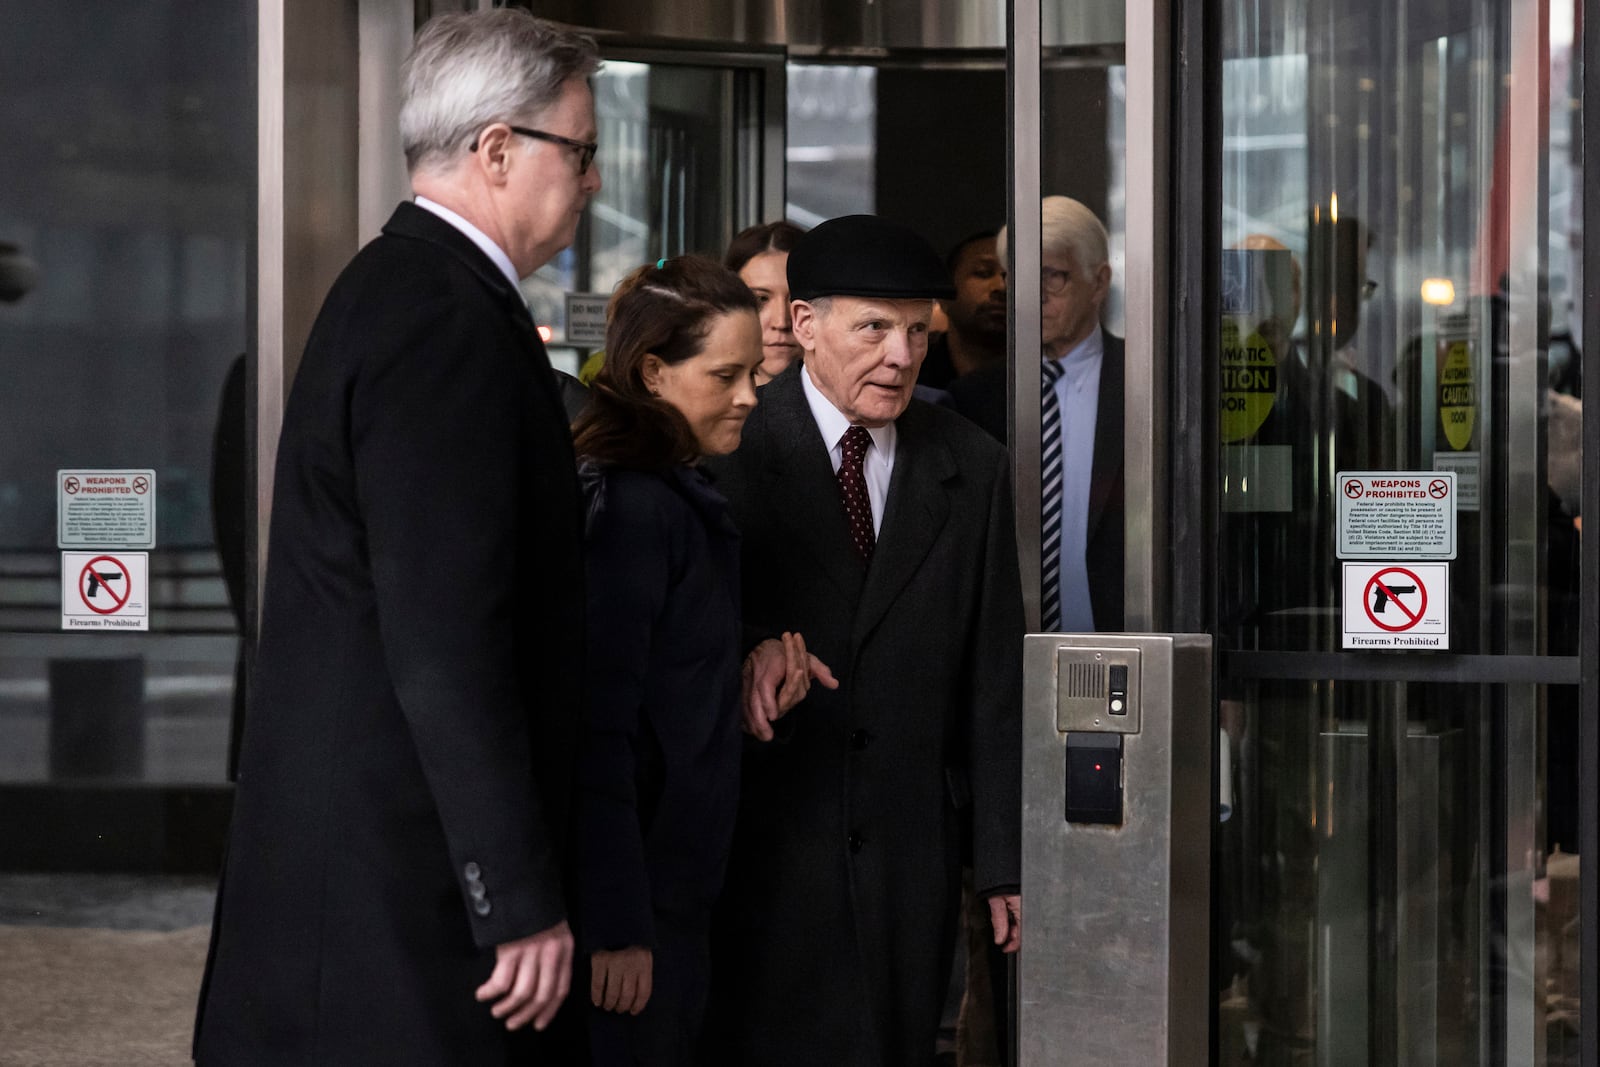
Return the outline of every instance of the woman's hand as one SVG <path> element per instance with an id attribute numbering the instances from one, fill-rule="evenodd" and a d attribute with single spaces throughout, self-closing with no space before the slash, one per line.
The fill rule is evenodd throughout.
<path id="1" fill-rule="evenodd" d="M 646 1007 L 652 992 L 653 955 L 651 949 L 641 946 L 633 946 L 620 950 L 594 952 L 591 957 L 591 1000 L 595 1006 L 607 1011 L 637 1015 Z"/>
<path id="2" fill-rule="evenodd" d="M 832 690 L 840 685 L 826 664 L 807 651 L 802 634 L 785 632 L 780 639 L 767 639 L 755 647 L 742 665 L 744 729 L 759 740 L 770 741 L 774 735 L 771 725 L 804 699 L 813 680 Z"/>

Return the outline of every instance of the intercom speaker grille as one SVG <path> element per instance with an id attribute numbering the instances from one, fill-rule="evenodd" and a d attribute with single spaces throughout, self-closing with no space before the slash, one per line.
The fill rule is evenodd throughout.
<path id="1" fill-rule="evenodd" d="M 1064 684 L 1064 691 L 1061 695 L 1069 699 L 1103 699 L 1107 695 L 1108 677 L 1108 669 L 1104 663 L 1077 663 L 1068 663 Z"/>

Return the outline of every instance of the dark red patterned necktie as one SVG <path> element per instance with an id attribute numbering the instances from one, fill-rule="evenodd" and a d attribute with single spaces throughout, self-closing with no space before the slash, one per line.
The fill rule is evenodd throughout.
<path id="1" fill-rule="evenodd" d="M 872 442 L 868 430 L 859 426 L 850 426 L 839 442 L 842 458 L 837 474 L 841 497 L 849 523 L 852 541 L 863 562 L 870 562 L 875 545 L 875 538 L 872 509 L 863 470 L 865 453 Z"/>

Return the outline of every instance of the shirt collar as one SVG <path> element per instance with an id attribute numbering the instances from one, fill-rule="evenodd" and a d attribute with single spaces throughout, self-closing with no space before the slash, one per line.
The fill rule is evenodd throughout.
<path id="1" fill-rule="evenodd" d="M 837 451 L 842 437 L 852 424 L 820 391 L 812 380 L 807 367 L 802 363 L 800 374 L 803 390 L 815 422 L 826 446 L 832 453 Z M 895 426 L 891 423 L 881 427 L 867 429 L 875 447 L 886 456 L 892 455 L 896 439 Z"/>
<path id="2" fill-rule="evenodd" d="M 1091 333 L 1058 360 L 1063 371 L 1084 367 L 1098 362 L 1103 358 L 1104 346 L 1102 327 L 1097 324 Z"/>
<path id="3" fill-rule="evenodd" d="M 506 252 L 478 228 L 462 216 L 448 208 L 421 195 L 416 195 L 415 202 L 418 206 L 434 214 L 464 234 L 482 251 L 486 254 L 516 290 L 520 293 L 520 280 L 513 264 Z"/>

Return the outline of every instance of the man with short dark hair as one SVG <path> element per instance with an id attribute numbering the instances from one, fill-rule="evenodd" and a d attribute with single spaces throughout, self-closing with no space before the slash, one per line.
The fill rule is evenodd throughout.
<path id="1" fill-rule="evenodd" d="M 582 209 L 601 183 L 593 165 L 595 122 L 588 78 L 598 65 L 594 42 L 512 9 L 442 16 L 421 30 L 406 66 L 400 122 L 416 203 L 404 203 L 336 281 L 313 329 L 285 411 L 279 446 L 253 703 L 244 730 L 233 822 L 195 1036 L 196 1061 L 208 1065 L 507 1064 L 516 1056 L 509 1031 L 548 1025 L 568 991 L 572 951 L 561 866 L 580 711 L 583 603 L 579 499 L 570 440 L 553 373 L 517 284 L 572 241 Z"/>
<path id="2" fill-rule="evenodd" d="M 954 292 L 950 299 L 940 301 L 949 329 L 932 337 L 918 379 L 920 385 L 946 390 L 953 381 L 985 366 L 1004 366 L 1007 346 L 1007 275 L 996 248 L 997 234 L 991 230 L 969 235 L 949 252 L 946 262 Z"/>
<path id="3" fill-rule="evenodd" d="M 768 1067 L 927 1064 L 933 1055 L 957 931 L 963 823 L 972 831 L 978 892 L 987 899 L 995 940 L 1013 952 L 1019 941 L 1021 601 L 1006 453 L 960 415 L 911 398 L 935 299 L 951 294 L 943 265 L 919 235 L 874 216 L 854 216 L 827 221 L 800 239 L 788 263 L 794 333 L 804 358 L 764 388 L 737 452 L 713 465 L 744 537 L 744 622 L 758 634 L 795 632 L 840 681 L 838 689 L 806 688 L 804 655 L 791 641 L 761 641 L 747 659 L 747 747 L 739 822 L 714 956 L 714 1005 L 707 1061 Z"/>

